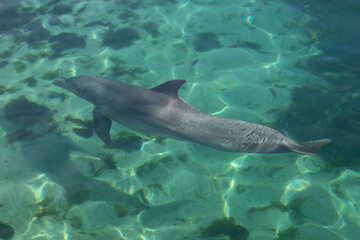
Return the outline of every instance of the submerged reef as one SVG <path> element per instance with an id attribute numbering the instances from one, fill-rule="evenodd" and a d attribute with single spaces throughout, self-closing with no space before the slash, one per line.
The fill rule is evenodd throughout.
<path id="1" fill-rule="evenodd" d="M 145 22 L 142 26 L 147 33 L 151 35 L 151 36 L 155 38 L 156 37 L 158 37 L 160 35 L 159 26 L 157 23 L 153 22 Z"/>
<path id="2" fill-rule="evenodd" d="M 4 52 L 0 53 L 0 58 L 6 59 L 11 57 L 13 54 L 14 53 L 10 50 L 5 50 Z"/>
<path id="3" fill-rule="evenodd" d="M 1 0 L 0 13 L 1 18 L 0 25 L 0 32 L 12 36 L 13 41 L 19 46 L 25 42 L 29 45 L 29 48 L 43 51 L 43 57 L 49 57 L 50 60 L 62 56 L 62 51 L 75 48 L 85 48 L 86 42 L 82 36 L 79 36 L 75 33 L 60 33 L 52 37 L 52 31 L 43 23 L 47 22 L 50 26 L 61 25 L 63 24 L 61 20 L 58 16 L 65 14 L 72 14 L 73 9 L 71 5 L 61 4 L 56 4 L 56 1 L 46 1 L 39 6 L 28 6 L 28 4 L 23 5 L 21 0 Z M 50 44 L 51 49 L 56 52 L 50 56 L 44 50 Z M 5 52 L 0 54 L 0 58 L 7 58 L 11 56 L 12 52 Z M 17 73 L 22 72 L 19 67 L 15 66 Z M 47 19 L 43 19 L 47 14 L 51 15 Z M 25 59 L 23 56 L 21 59 Z"/>
<path id="4" fill-rule="evenodd" d="M 30 21 L 32 16 L 30 14 L 26 14 L 22 13 L 22 6 L 21 1 L 17 0 L 3 0 L 2 2 L 1 0 L 0 11 L 1 20 L 0 23 L 0 32 L 12 32 L 16 29 L 22 26 Z"/>
<path id="5" fill-rule="evenodd" d="M 59 17 L 55 16 L 51 16 L 48 20 L 48 24 L 52 26 L 61 25 L 62 23 L 61 19 Z"/>
<path id="6" fill-rule="evenodd" d="M 28 127 L 40 122 L 52 122 L 53 120 L 52 116 L 53 114 L 48 107 L 39 104 L 34 102 L 32 102 L 25 98 L 25 96 L 20 96 L 19 98 L 12 100 L 5 105 L 4 110 L 5 118 L 10 121 L 17 124 L 23 124 L 24 127 Z"/>
<path id="7" fill-rule="evenodd" d="M 54 99 L 59 98 L 61 101 L 62 103 L 67 97 L 68 99 L 68 95 L 64 94 L 66 93 L 61 93 L 53 91 L 52 91 L 46 96 L 50 99 Z"/>
<path id="8" fill-rule="evenodd" d="M 0 69 L 6 67 L 8 65 L 8 61 L 0 61 Z"/>
<path id="9" fill-rule="evenodd" d="M 148 161 L 147 161 L 140 165 L 136 167 L 135 171 L 137 175 L 137 176 L 142 177 L 150 178 L 155 177 L 156 180 L 159 175 L 159 173 L 169 172 L 172 170 L 176 169 L 176 167 L 180 165 L 189 161 L 189 155 L 186 153 L 181 153 L 175 156 L 170 155 L 158 156 L 157 156 Z"/>
<path id="10" fill-rule="evenodd" d="M 196 51 L 203 52 L 208 51 L 212 49 L 219 48 L 221 47 L 221 45 L 216 34 L 211 32 L 202 32 L 204 33 L 200 33 L 196 36 L 196 40 L 193 42 L 194 48 Z"/>
<path id="11" fill-rule="evenodd" d="M 63 32 L 50 38 L 49 41 L 52 43 L 51 48 L 56 52 L 60 53 L 65 50 L 69 49 L 78 48 L 85 48 L 86 44 L 86 42 L 84 38 L 74 33 Z"/>
<path id="12" fill-rule="evenodd" d="M 53 118 L 54 113 L 51 109 L 44 105 L 39 104 L 35 102 L 29 101 L 25 96 L 21 96 L 16 99 L 14 99 L 5 104 L 5 106 L 1 109 L 4 117 L 4 121 L 2 127 L 7 133 L 6 139 L 10 143 L 17 141 L 26 141 L 33 140 L 53 131 L 56 129 L 57 125 Z"/>
<path id="13" fill-rule="evenodd" d="M 26 69 L 26 64 L 22 61 L 18 60 L 14 60 L 12 63 L 12 64 L 14 68 L 16 73 L 18 74 L 24 72 Z"/>
<path id="14" fill-rule="evenodd" d="M 4 94 L 5 93 L 7 88 L 5 86 L 1 85 L 0 86 L 0 95 Z"/>
<path id="15" fill-rule="evenodd" d="M 144 163 L 136 168 L 135 171 L 138 176 L 141 177 L 149 175 L 161 165 L 165 166 L 167 168 L 171 168 L 177 166 L 178 164 L 174 158 L 172 156 L 168 155 L 169 156 L 164 156 L 159 158 L 155 158 L 151 160 Z"/>
<path id="16" fill-rule="evenodd" d="M 106 70 L 106 71 L 100 73 L 101 76 L 113 78 L 117 78 L 121 76 L 128 75 L 129 78 L 134 78 L 136 75 L 145 73 L 149 71 L 149 69 L 145 68 L 136 68 L 138 67 L 133 68 L 129 68 L 126 66 L 126 62 L 124 60 L 117 57 L 110 56 L 109 59 L 111 61 L 113 65 L 107 69 Z"/>
<path id="17" fill-rule="evenodd" d="M 13 228 L 14 227 L 12 227 L 8 224 L 1 221 L 0 222 L 0 239 L 4 239 L 6 240 L 10 239 L 14 236 L 15 232 Z"/>
<path id="18" fill-rule="evenodd" d="M 308 42 L 309 46 L 316 43 L 316 47 L 323 52 L 318 55 L 309 56 L 301 59 L 296 63 L 296 67 L 310 72 L 314 75 L 324 80 L 322 84 L 318 83 L 310 86 L 300 87 L 292 89 L 292 103 L 288 108 L 276 113 L 276 127 L 292 134 L 293 139 L 301 140 L 323 138 L 332 138 L 332 143 L 318 153 L 326 157 L 333 166 L 345 167 L 355 170 L 360 170 L 360 164 L 358 160 L 360 153 L 360 137 L 360 98 L 359 94 L 360 84 L 360 44 L 358 40 L 360 36 L 358 20 L 359 4 L 349 1 L 343 1 L 340 6 L 336 0 L 329 0 L 325 7 L 322 0 L 307 0 L 297 1 L 282 0 L 311 16 L 312 20 L 302 26 L 304 36 L 308 36 Z M 336 19 L 332 17 L 336 14 Z"/>
<path id="19" fill-rule="evenodd" d="M 75 204 L 79 204 L 89 199 L 90 195 L 90 191 L 88 186 L 85 184 L 81 183 L 77 183 L 70 186 L 66 186 L 65 188 L 66 190 L 66 194 L 67 200 L 71 203 Z"/>
<path id="20" fill-rule="evenodd" d="M 79 136 L 84 138 L 88 138 L 92 136 L 94 132 L 93 120 L 83 120 L 76 118 L 74 118 L 69 115 L 67 115 L 64 120 L 67 121 L 69 121 L 78 125 L 80 127 L 75 127 L 72 129 L 75 134 Z"/>
<path id="21" fill-rule="evenodd" d="M 81 137 L 86 138 L 90 138 L 93 134 L 94 133 L 93 128 L 82 128 L 76 127 L 72 129 L 75 134 Z"/>
<path id="22" fill-rule="evenodd" d="M 39 208 L 37 213 L 34 215 L 39 218 L 47 216 L 56 215 L 60 212 L 56 209 L 56 207 L 54 203 L 54 197 L 50 197 L 46 196 L 45 198 L 37 203 L 38 207 Z"/>
<path id="23" fill-rule="evenodd" d="M 7 133 L 6 139 L 10 143 L 17 141 L 27 141 L 38 138 L 46 134 L 55 130 L 57 126 L 56 122 L 53 119 L 53 113 L 50 109 L 43 105 L 40 105 L 34 102 L 28 100 L 23 96 L 21 96 L 17 99 L 15 99 L 6 104 L 2 110 L 4 114 L 5 122 L 2 126 Z"/>
<path id="24" fill-rule="evenodd" d="M 162 6 L 168 4 L 175 4 L 179 1 L 177 0 L 154 0 L 150 2 L 152 3 L 150 4 L 157 6 Z"/>
<path id="25" fill-rule="evenodd" d="M 24 41 L 31 47 L 35 47 L 41 43 L 43 41 L 48 40 L 51 35 L 49 30 L 44 28 L 42 22 L 39 20 L 32 22 L 26 25 L 25 30 L 29 32 L 24 37 Z"/>
<path id="26" fill-rule="evenodd" d="M 288 228 L 283 230 L 278 233 L 277 234 L 277 240 L 292 240 L 297 239 L 297 235 L 299 234 L 299 228 L 292 226 Z"/>
<path id="27" fill-rule="evenodd" d="M 34 76 L 26 78 L 20 81 L 23 83 L 25 83 L 30 87 L 36 87 L 37 85 L 37 81 L 34 77 Z"/>
<path id="28" fill-rule="evenodd" d="M 54 80 L 61 77 L 61 71 L 58 69 L 52 71 L 50 70 L 43 74 L 44 75 L 40 78 L 47 80 Z"/>
<path id="29" fill-rule="evenodd" d="M 53 13 L 51 14 L 57 15 L 70 14 L 72 13 L 72 9 L 71 6 L 64 4 L 59 4 L 54 6 L 51 12 Z"/>
<path id="30" fill-rule="evenodd" d="M 248 230 L 240 225 L 236 223 L 235 219 L 232 217 L 228 217 L 230 218 L 222 217 L 224 218 L 214 220 L 209 226 L 200 229 L 201 235 L 204 237 L 216 237 L 221 235 L 222 236 L 228 236 L 230 240 L 245 240 L 248 238 L 249 234 Z"/>
<path id="31" fill-rule="evenodd" d="M 108 30 L 105 34 L 104 38 L 103 39 L 103 45 L 110 47 L 112 49 L 117 50 L 122 48 L 131 46 L 134 42 L 135 41 L 140 39 L 140 35 L 139 34 L 135 29 L 126 27 L 126 28 L 119 29 L 118 31 Z"/>
<path id="32" fill-rule="evenodd" d="M 229 47 L 236 48 L 247 48 L 255 50 L 259 50 L 263 47 L 261 45 L 255 42 L 247 41 L 238 41 L 240 40 L 237 41 L 232 45 Z"/>
<path id="33" fill-rule="evenodd" d="M 131 18 L 136 18 L 137 20 L 138 16 L 135 13 L 134 11 L 131 11 L 127 9 L 125 9 L 119 16 L 119 18 L 123 20 L 127 20 Z"/>
<path id="34" fill-rule="evenodd" d="M 139 151 L 145 139 L 131 132 L 125 131 L 123 131 L 118 134 L 116 138 L 112 139 L 111 145 L 107 145 L 104 147 L 108 148 L 113 149 L 121 149 L 127 152 Z"/>
<path id="35" fill-rule="evenodd" d="M 12 87 L 8 88 L 0 84 L 0 95 L 7 93 L 13 93 L 17 91 L 18 90 Z"/>
<path id="36" fill-rule="evenodd" d="M 106 154 L 102 154 L 101 159 L 101 160 L 108 169 L 113 169 L 113 170 L 117 169 L 116 165 L 116 161 L 114 159 L 114 155 L 110 153 L 104 153 Z"/>
<path id="37" fill-rule="evenodd" d="M 320 150 L 318 154 L 332 160 L 328 163 L 334 166 L 343 166 L 355 170 L 360 170 L 360 163 L 358 159 L 360 152 L 359 146 L 360 142 L 359 136 L 360 132 L 360 96 L 346 91 L 344 92 L 333 89 L 324 89 L 318 86 L 309 86 L 305 87 L 295 88 L 292 91 L 292 102 L 287 109 L 276 112 L 276 120 L 272 126 L 291 133 L 293 138 L 302 141 L 309 139 L 329 138 L 333 140 L 328 147 Z"/>

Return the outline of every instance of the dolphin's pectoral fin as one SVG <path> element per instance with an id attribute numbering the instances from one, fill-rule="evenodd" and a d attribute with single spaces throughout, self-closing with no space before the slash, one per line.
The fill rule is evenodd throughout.
<path id="1" fill-rule="evenodd" d="M 151 89 L 151 90 L 165 94 L 166 94 L 173 97 L 178 97 L 178 91 L 181 86 L 187 81 L 183 79 L 174 79 L 176 80 L 171 80 L 157 86 Z"/>
<path id="2" fill-rule="evenodd" d="M 110 132 L 112 121 L 104 115 L 95 107 L 95 108 L 93 111 L 93 119 L 95 131 L 97 135 L 104 143 L 108 145 L 111 143 Z"/>

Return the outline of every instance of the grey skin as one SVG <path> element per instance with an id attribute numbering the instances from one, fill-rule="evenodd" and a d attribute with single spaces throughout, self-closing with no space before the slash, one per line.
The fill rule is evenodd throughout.
<path id="1" fill-rule="evenodd" d="M 106 144 L 111 144 L 110 131 L 112 120 L 122 125 L 141 133 L 159 137 L 166 137 L 184 141 L 188 141 L 211 147 L 219 150 L 231 152 L 264 153 L 273 153 L 294 152 L 311 155 L 321 147 L 329 143 L 331 139 L 324 139 L 301 143 L 296 143 L 274 129 L 258 124 L 211 115 L 198 110 L 187 103 L 178 96 L 178 90 L 186 81 L 182 79 L 171 80 L 151 89 L 147 89 L 118 81 L 92 76 L 79 76 L 63 80 L 55 80 L 54 84 L 63 88 L 92 103 L 95 107 L 93 112 L 95 132 Z"/>

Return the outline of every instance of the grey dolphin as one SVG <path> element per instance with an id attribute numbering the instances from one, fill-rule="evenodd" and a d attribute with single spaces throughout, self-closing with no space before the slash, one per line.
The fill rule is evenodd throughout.
<path id="1" fill-rule="evenodd" d="M 321 147 L 329 143 L 331 139 L 324 139 L 301 143 L 296 143 L 276 130 L 269 127 L 239 120 L 210 115 L 191 106 L 178 96 L 178 89 L 187 81 L 182 79 L 170 80 L 151 89 L 147 89 L 118 81 L 92 76 L 79 76 L 63 80 L 55 80 L 54 84 L 70 91 L 80 97 L 94 104 L 93 118 L 96 134 L 107 144 L 111 144 L 110 131 L 112 120 L 122 125 L 144 134 L 161 137 L 167 137 L 179 140 L 188 141 L 211 147 L 219 150 L 233 152 L 264 153 L 280 153 L 293 151 L 298 153 L 311 155 Z"/>

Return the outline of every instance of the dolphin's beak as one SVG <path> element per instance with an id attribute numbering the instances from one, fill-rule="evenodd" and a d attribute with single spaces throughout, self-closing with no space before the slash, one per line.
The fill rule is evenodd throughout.
<path id="1" fill-rule="evenodd" d="M 58 79 L 53 82 L 53 83 L 58 86 L 62 88 L 65 88 L 65 79 Z"/>

